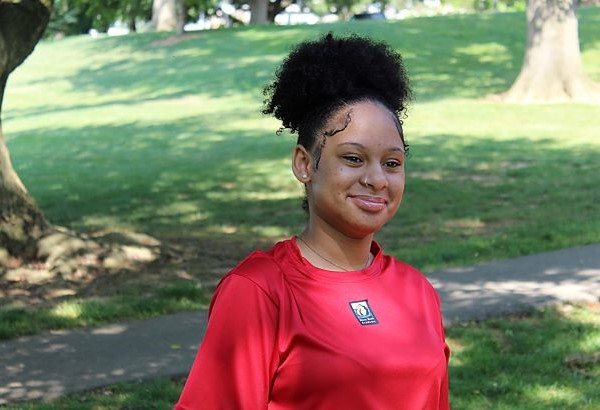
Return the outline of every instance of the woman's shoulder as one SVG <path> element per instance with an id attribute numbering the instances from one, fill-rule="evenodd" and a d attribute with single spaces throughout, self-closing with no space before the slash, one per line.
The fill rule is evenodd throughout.
<path id="1" fill-rule="evenodd" d="M 277 243 L 267 250 L 256 250 L 252 252 L 235 267 L 230 273 L 251 277 L 259 278 L 265 276 L 269 277 L 273 275 L 274 272 L 279 272 L 281 271 L 279 259 L 281 259 L 281 255 L 285 250 L 288 240 L 285 240 Z"/>
<path id="2" fill-rule="evenodd" d="M 390 265 L 394 267 L 394 269 L 399 270 L 405 273 L 405 274 L 417 277 L 424 277 L 423 273 L 415 267 L 393 256 L 389 255 L 384 255 L 384 260 Z"/>
<path id="3" fill-rule="evenodd" d="M 429 291 L 435 293 L 437 298 L 437 292 L 425 274 L 415 267 L 390 255 L 384 255 L 384 269 L 391 269 L 395 274 L 399 274 L 404 280 L 416 285 L 424 287 Z"/>
<path id="4" fill-rule="evenodd" d="M 251 253 L 234 268 L 226 274 L 223 280 L 234 277 L 243 278 L 250 281 L 260 288 L 271 297 L 276 297 L 280 292 L 283 285 L 283 272 L 279 260 L 287 241 L 283 241 L 276 244 L 268 250 L 256 250 Z"/>

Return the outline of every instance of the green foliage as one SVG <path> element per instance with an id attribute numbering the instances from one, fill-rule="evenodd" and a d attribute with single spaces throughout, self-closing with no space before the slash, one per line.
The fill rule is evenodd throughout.
<path id="1" fill-rule="evenodd" d="M 336 10 L 337 13 L 340 13 L 345 14 L 349 13 L 353 6 L 361 0 L 326 0 L 326 3 L 331 7 Z"/>
<path id="2" fill-rule="evenodd" d="M 86 33 L 93 28 L 105 33 L 109 27 L 118 20 L 128 24 L 130 28 L 134 29 L 136 21 L 147 21 L 151 19 L 152 13 L 152 0 L 56 0 L 50 23 L 48 28 L 47 35 L 55 35 L 59 33 L 67 35 Z"/>
<path id="3" fill-rule="evenodd" d="M 498 11 L 502 12 L 509 11 L 524 11 L 526 8 L 526 0 L 442 0 L 442 5 L 450 5 L 457 9 L 473 10 L 480 11 Z"/>
<path id="4" fill-rule="evenodd" d="M 186 17 L 187 21 L 195 21 L 199 18 L 202 13 L 213 14 L 209 11 L 213 11 L 217 4 L 217 0 L 184 0 L 186 11 Z M 237 2 L 232 2 L 230 3 L 234 4 Z"/>
<path id="5" fill-rule="evenodd" d="M 130 28 L 134 28 L 136 20 L 148 21 L 152 15 L 152 0 L 76 0 L 76 4 L 81 8 L 85 9 L 87 14 L 93 19 L 93 27 L 102 31 L 106 31 L 111 24 L 118 20 L 129 23 Z"/>
<path id="6" fill-rule="evenodd" d="M 128 26 L 131 30 L 135 31 L 138 23 L 148 23 L 152 18 L 152 0 L 55 0 L 54 8 L 46 34 L 47 38 L 59 35 L 72 35 L 86 33 L 93 28 L 105 33 L 112 24 L 119 22 Z M 196 21 L 201 13 L 205 13 L 216 7 L 216 0 L 183 0 L 186 11 L 186 21 Z"/>
<path id="7" fill-rule="evenodd" d="M 78 0 L 55 0 L 54 5 L 49 23 L 45 33 L 46 36 L 67 35 L 83 34 L 88 32 L 92 28 L 93 18 L 86 13 L 86 9 L 78 5 Z"/>

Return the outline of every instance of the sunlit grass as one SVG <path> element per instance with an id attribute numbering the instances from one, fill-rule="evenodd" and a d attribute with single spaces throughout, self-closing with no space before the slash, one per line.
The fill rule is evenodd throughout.
<path id="1" fill-rule="evenodd" d="M 181 379 L 173 381 L 165 378 L 140 383 L 122 384 L 108 387 L 94 392 L 75 395 L 68 398 L 48 403 L 23 403 L 9 408 L 24 410 L 85 410 L 89 409 L 98 410 L 136 409 L 153 410 L 163 410 L 172 408 L 181 390 Z"/>
<path id="2" fill-rule="evenodd" d="M 597 388 L 596 378 L 600 369 L 600 362 L 573 361 L 573 358 L 590 357 L 597 353 L 600 342 L 600 308 L 598 304 L 590 304 L 586 306 L 567 304 L 559 307 L 545 308 L 531 312 L 521 317 L 500 318 L 478 323 L 454 325 L 447 330 L 447 338 L 453 352 L 450 371 L 453 408 L 466 409 L 562 409 L 566 408 L 581 409 L 591 409 L 600 404 L 600 392 Z"/>
<path id="3" fill-rule="evenodd" d="M 531 400 L 537 401 L 545 405 L 550 405 L 554 402 L 564 403 L 564 405 L 573 405 L 582 399 L 581 394 L 578 390 L 568 387 L 555 384 L 548 386 L 533 386 L 525 390 L 525 397 Z"/>
<path id="4" fill-rule="evenodd" d="M 89 326 L 134 319 L 143 319 L 176 312 L 197 310 L 207 307 L 210 295 L 207 289 L 202 288 L 194 282 L 181 280 L 151 292 L 143 292 L 132 289 L 126 289 L 114 296 L 101 299 L 76 299 L 66 300 L 55 305 L 34 308 L 18 307 L 6 307 L 0 310 L 0 340 L 38 333 L 45 330 L 56 329 L 66 329 Z"/>
<path id="5" fill-rule="evenodd" d="M 82 307 L 81 303 L 73 301 L 66 301 L 68 302 L 63 302 L 52 308 L 51 308 L 49 312 L 51 316 L 58 318 L 71 319 L 76 319 L 82 316 Z"/>

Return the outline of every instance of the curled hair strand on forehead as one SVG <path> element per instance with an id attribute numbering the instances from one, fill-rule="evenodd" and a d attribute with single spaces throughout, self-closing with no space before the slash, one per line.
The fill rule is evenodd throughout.
<path id="1" fill-rule="evenodd" d="M 315 162 L 314 169 L 317 170 L 321 157 L 322 151 L 324 148 L 326 143 L 326 139 L 335 135 L 340 132 L 345 131 L 350 124 L 352 119 L 351 114 L 353 110 L 349 110 L 346 114 L 343 126 L 340 128 L 334 128 L 330 130 L 326 130 L 322 132 L 321 137 L 320 143 L 316 148 L 314 152 L 314 160 Z"/>

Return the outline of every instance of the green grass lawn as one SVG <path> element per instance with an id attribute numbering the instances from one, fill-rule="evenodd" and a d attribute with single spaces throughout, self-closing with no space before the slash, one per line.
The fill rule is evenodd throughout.
<path id="1" fill-rule="evenodd" d="M 447 339 L 452 351 L 450 366 L 451 407 L 457 410 L 518 409 L 536 410 L 561 409 L 596 410 L 600 404 L 600 391 L 597 384 L 600 373 L 600 362 L 597 355 L 600 350 L 600 305 L 566 305 L 536 310 L 520 316 L 500 318 L 479 323 L 470 323 L 451 326 L 447 331 Z M 140 383 L 120 384 L 95 391 L 75 394 L 51 403 L 22 403 L 15 407 L 22 410 L 129 409 L 170 409 L 181 392 L 184 380 L 180 378 L 174 380 L 163 378 Z"/>
<path id="2" fill-rule="evenodd" d="M 600 221 L 598 185 L 600 170 L 600 119 L 597 106 L 581 104 L 531 105 L 500 104 L 484 97 L 508 89 L 519 72 L 525 41 L 525 18 L 522 12 L 418 18 L 395 22 L 355 22 L 327 25 L 284 27 L 249 27 L 201 32 L 173 43 L 167 34 L 145 34 L 111 38 L 74 37 L 40 44 L 30 58 L 11 75 L 4 101 L 3 126 L 16 170 L 51 222 L 79 230 L 130 229 L 173 241 L 183 238 L 215 244 L 212 251 L 231 268 L 240 258 L 240 249 L 251 249 L 300 232 L 306 218 L 300 206 L 302 190 L 290 171 L 290 153 L 295 141 L 294 136 L 274 134 L 280 124 L 261 115 L 261 90 L 292 45 L 330 30 L 339 33 L 359 32 L 387 41 L 403 53 L 417 95 L 404 124 L 412 152 L 407 164 L 407 192 L 397 217 L 377 235 L 387 252 L 424 270 L 529 254 L 547 250 L 600 242 Z M 160 290 L 169 284 L 154 278 L 143 291 L 122 288 L 122 294 L 102 301 L 75 299 L 40 309 L 0 308 L 0 338 L 11 337 L 51 328 L 82 326 L 202 307 L 210 295 L 189 282 L 170 293 Z M 579 9 L 582 55 L 588 76 L 600 82 L 600 8 Z M 181 274 L 187 277 L 207 268 L 200 264 Z"/>
<path id="3" fill-rule="evenodd" d="M 15 166 L 30 191 L 52 222 L 85 231 L 115 226 L 150 233 L 165 238 L 185 236 L 204 238 L 226 237 L 231 241 L 275 240 L 301 231 L 305 216 L 300 208 L 302 190 L 290 172 L 290 151 L 295 141 L 292 135 L 275 136 L 279 123 L 261 115 L 261 87 L 268 82 L 275 67 L 294 43 L 329 30 L 341 33 L 360 32 L 389 42 L 403 53 L 417 95 L 404 124 L 412 155 L 408 162 L 407 194 L 398 215 L 378 236 L 388 252 L 423 269 L 502 258 L 600 241 L 600 214 L 597 210 L 600 143 L 600 118 L 595 105 L 510 105 L 482 100 L 486 95 L 506 90 L 519 72 L 523 51 L 525 23 L 522 13 L 433 17 L 383 23 L 360 22 L 300 27 L 252 27 L 204 32 L 173 45 L 156 43 L 167 35 L 147 34 L 113 38 L 78 37 L 40 44 L 31 57 L 9 78 L 3 124 Z M 584 64 L 589 75 L 600 82 L 600 8 L 579 9 Z"/>

